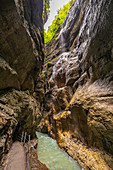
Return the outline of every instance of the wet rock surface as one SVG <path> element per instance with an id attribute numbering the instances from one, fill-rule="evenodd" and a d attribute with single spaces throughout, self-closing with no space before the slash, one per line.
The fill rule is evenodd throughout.
<path id="1" fill-rule="evenodd" d="M 113 88 L 113 66 L 112 53 L 113 41 L 112 37 L 113 33 L 112 25 L 113 7 L 113 2 L 105 0 L 97 1 L 82 1 L 77 0 L 73 4 L 64 22 L 59 35 L 57 39 L 52 40 L 46 47 L 46 53 L 47 57 L 45 61 L 44 69 L 43 71 L 45 75 L 45 97 L 43 111 L 45 115 L 38 129 L 42 129 L 42 132 L 48 132 L 52 137 L 56 139 L 60 147 L 69 153 L 73 158 L 77 159 L 81 166 L 87 169 L 112 169 L 113 165 L 113 140 L 112 136 L 113 128 Z"/>

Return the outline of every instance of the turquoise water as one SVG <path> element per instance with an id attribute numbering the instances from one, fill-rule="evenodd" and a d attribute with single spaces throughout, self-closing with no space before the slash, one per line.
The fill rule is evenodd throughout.
<path id="1" fill-rule="evenodd" d="M 42 163 L 46 164 L 47 167 L 51 170 L 80 170 L 82 169 L 76 161 L 74 160 L 66 153 L 59 148 L 56 142 L 56 141 L 49 137 L 48 136 L 47 134 L 39 133 L 41 132 L 36 132 L 36 134 L 38 138 L 39 141 L 38 142 L 37 150 L 38 154 L 38 158 Z"/>

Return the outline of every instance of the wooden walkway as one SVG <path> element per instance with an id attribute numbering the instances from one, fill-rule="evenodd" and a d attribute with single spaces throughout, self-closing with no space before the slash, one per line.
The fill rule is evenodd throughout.
<path id="1" fill-rule="evenodd" d="M 23 145 L 21 145 L 23 144 L 19 142 L 15 142 L 12 146 L 7 156 L 7 158 L 5 164 L 4 170 L 25 170 L 26 168 L 26 157 Z"/>

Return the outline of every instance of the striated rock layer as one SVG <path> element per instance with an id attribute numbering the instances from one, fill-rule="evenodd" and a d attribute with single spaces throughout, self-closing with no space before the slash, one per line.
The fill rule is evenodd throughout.
<path id="1" fill-rule="evenodd" d="M 42 132 L 48 132 L 52 137 L 56 139 L 60 147 L 66 151 L 75 159 L 77 159 L 81 166 L 85 168 L 85 169 L 104 170 L 112 169 L 113 165 L 113 93 L 113 24 L 112 20 L 113 14 L 113 0 L 100 0 L 76 0 L 73 4 L 63 24 L 59 35 L 57 39 L 48 44 L 46 53 L 47 57 L 45 61 L 44 69 L 42 73 L 45 74 L 45 98 L 43 111 L 45 115 L 38 128 L 42 130 Z"/>
<path id="2" fill-rule="evenodd" d="M 43 47 L 43 23 L 42 18 L 43 4 L 43 0 L 32 0 L 34 1 L 28 0 L 1 0 L 0 3 L 0 159 L 9 149 L 13 141 L 20 140 L 22 131 L 26 132 L 31 135 L 32 139 L 35 135 L 35 129 L 41 118 L 40 107 L 40 103 L 41 101 L 39 97 L 39 91 L 37 91 L 37 86 L 39 77 L 42 67 L 44 58 Z"/>

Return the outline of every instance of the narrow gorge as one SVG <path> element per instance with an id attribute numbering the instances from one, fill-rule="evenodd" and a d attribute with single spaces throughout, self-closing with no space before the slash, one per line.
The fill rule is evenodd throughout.
<path id="1" fill-rule="evenodd" d="M 43 0 L 1 0 L 0 3 L 0 159 L 2 159 L 8 152 L 14 142 L 18 140 L 18 136 L 22 135 L 22 131 L 26 132 L 31 135 L 31 139 L 34 139 L 36 131 L 42 132 L 47 134 L 57 141 L 60 148 L 66 152 L 73 158 L 86 170 L 113 170 L 113 18 L 113 0 L 75 0 L 72 5 L 63 23 L 51 41 L 45 46 L 44 43 L 43 12 L 44 7 Z"/>

